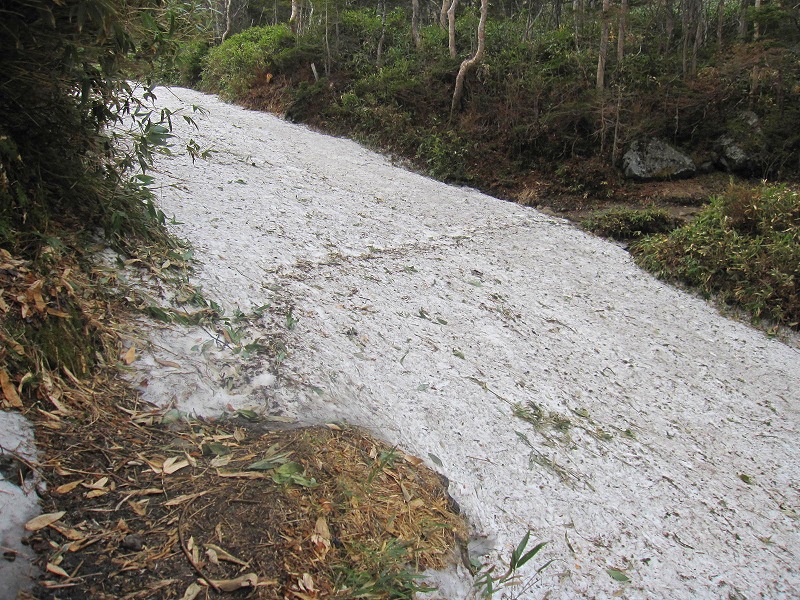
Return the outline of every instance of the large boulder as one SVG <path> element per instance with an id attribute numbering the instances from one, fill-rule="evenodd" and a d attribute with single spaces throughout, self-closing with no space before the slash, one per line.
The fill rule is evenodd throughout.
<path id="1" fill-rule="evenodd" d="M 633 142 L 623 157 L 622 164 L 625 177 L 637 181 L 649 181 L 678 179 L 691 177 L 696 174 L 696 168 L 691 158 L 660 139 L 652 138 L 645 140 L 638 140 Z"/>
<path id="2" fill-rule="evenodd" d="M 743 111 L 728 123 L 728 132 L 719 137 L 714 144 L 714 149 L 717 155 L 717 162 L 720 167 L 730 172 L 748 176 L 756 174 L 760 169 L 760 156 L 763 152 L 765 143 L 758 116 L 750 111 Z"/>

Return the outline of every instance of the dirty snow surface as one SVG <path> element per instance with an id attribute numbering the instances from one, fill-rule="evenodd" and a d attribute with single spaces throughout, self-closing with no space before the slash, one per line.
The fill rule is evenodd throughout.
<path id="1" fill-rule="evenodd" d="M 349 422 L 419 456 L 449 479 L 451 493 L 473 526 L 472 554 L 477 560 L 504 560 L 527 531 L 548 545 L 524 572 L 528 588 L 507 591 L 508 597 L 748 598 L 800 597 L 800 434 L 800 351 L 741 323 L 724 318 L 703 301 L 660 282 L 638 269 L 625 251 L 555 218 L 463 188 L 448 186 L 400 168 L 351 141 L 325 136 L 267 114 L 247 111 L 192 91 L 161 89 L 158 104 L 176 110 L 198 104 L 209 112 L 196 118 L 199 131 L 176 118 L 176 148 L 192 138 L 214 154 L 195 163 L 181 154 L 159 158 L 157 195 L 163 211 L 178 222 L 173 231 L 193 244 L 199 264 L 195 282 L 230 315 L 268 305 L 287 342 L 285 355 L 274 373 L 266 360 L 236 365 L 236 355 L 202 345 L 203 331 L 154 327 L 152 352 L 137 362 L 151 376 L 147 393 L 154 400 L 205 413 L 246 406 L 301 423 Z M 440 598 L 468 598 L 471 580 L 461 567 L 438 577 Z M 550 558 L 555 561 L 535 579 L 533 571 Z"/>

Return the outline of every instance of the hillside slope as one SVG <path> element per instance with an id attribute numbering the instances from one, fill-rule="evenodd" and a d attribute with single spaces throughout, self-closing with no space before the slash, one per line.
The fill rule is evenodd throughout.
<path id="1" fill-rule="evenodd" d="M 205 162 L 177 156 L 158 159 L 161 208 L 179 222 L 174 231 L 192 242 L 201 265 L 196 276 L 206 295 L 227 309 L 247 311 L 266 304 L 285 315 L 290 345 L 275 380 L 251 362 L 231 387 L 222 364 L 188 349 L 198 332 L 154 332 L 156 351 L 173 361 L 184 344 L 188 361 L 208 361 L 202 368 L 176 373 L 153 360 L 140 361 L 152 374 L 146 396 L 154 400 L 176 399 L 182 407 L 252 406 L 265 413 L 312 423 L 343 421 L 359 425 L 427 461 L 450 480 L 450 491 L 473 526 L 473 557 L 506 555 L 529 528 L 536 539 L 550 541 L 543 559 L 556 560 L 522 597 L 609 597 L 624 587 L 625 598 L 800 595 L 798 566 L 800 350 L 726 318 L 702 301 L 659 282 L 636 267 L 622 249 L 541 213 L 410 173 L 349 141 L 323 136 L 266 114 L 249 112 L 192 91 L 177 89 L 158 94 L 163 106 L 200 105 L 209 111 L 197 131 L 176 131 L 215 151 Z M 440 577 L 442 599 L 466 598 L 471 580 L 462 566 Z"/>

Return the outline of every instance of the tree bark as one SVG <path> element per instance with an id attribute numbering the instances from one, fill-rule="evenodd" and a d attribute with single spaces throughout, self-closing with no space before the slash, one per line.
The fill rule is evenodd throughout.
<path id="1" fill-rule="evenodd" d="M 618 69 L 624 57 L 624 51 L 626 31 L 626 24 L 628 9 L 628 0 L 621 0 L 618 27 L 617 53 Z"/>
<path id="2" fill-rule="evenodd" d="M 723 47 L 724 15 L 724 0 L 718 0 L 717 13 L 717 39 L 718 51 L 721 51 Z"/>
<path id="3" fill-rule="evenodd" d="M 448 45 L 451 58 L 455 59 L 457 57 L 456 42 L 455 17 L 455 13 L 458 1 L 459 0 L 452 0 L 447 12 L 448 24 Z"/>
<path id="4" fill-rule="evenodd" d="M 468 73 L 476 68 L 478 64 L 482 61 L 485 54 L 485 28 L 488 10 L 488 0 L 481 0 L 480 18 L 477 32 L 478 40 L 478 45 L 475 53 L 471 58 L 465 59 L 461 64 L 457 76 L 451 105 L 450 118 L 457 112 L 463 95 L 465 78 Z"/>
<path id="5" fill-rule="evenodd" d="M 419 0 L 412 0 L 412 14 L 411 29 L 413 42 L 417 50 L 421 49 L 422 44 L 419 31 L 420 13 L 420 7 Z"/>
<path id="6" fill-rule="evenodd" d="M 760 25 L 758 21 L 754 21 L 753 41 L 758 41 L 761 33 L 760 29 Z M 762 0 L 755 0 L 754 5 L 756 11 L 760 10 L 762 5 Z"/>
<path id="7" fill-rule="evenodd" d="M 293 33 L 297 33 L 299 28 L 300 14 L 300 0 L 291 0 L 291 14 L 289 20 L 289 24 L 291 29 Z"/>
<path id="8" fill-rule="evenodd" d="M 448 9 L 451 3 L 450 0 L 442 0 L 442 2 L 439 17 L 439 22 L 442 29 L 447 30 L 448 26 L 447 17 Z"/>
<path id="9" fill-rule="evenodd" d="M 381 33 L 379 40 L 377 49 L 376 66 L 377 68 L 381 68 L 383 59 L 383 46 L 385 41 L 386 21 L 386 0 L 381 1 L 382 10 Z"/>
<path id="10" fill-rule="evenodd" d="M 603 0 L 602 11 L 602 20 L 600 44 L 596 80 L 596 87 L 599 92 L 605 90 L 605 71 L 608 48 L 610 24 L 608 18 L 608 14 L 610 6 L 610 0 Z"/>
<path id="11" fill-rule="evenodd" d="M 741 0 L 739 15 L 738 34 L 740 40 L 744 42 L 747 35 L 747 30 L 748 30 L 746 17 L 747 15 L 747 10 L 749 7 L 749 0 Z"/>

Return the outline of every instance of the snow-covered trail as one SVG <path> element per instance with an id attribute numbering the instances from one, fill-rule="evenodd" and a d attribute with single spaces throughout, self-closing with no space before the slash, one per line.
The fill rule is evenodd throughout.
<path id="1" fill-rule="evenodd" d="M 450 491 L 474 527 L 476 556 L 494 549 L 505 556 L 529 528 L 535 540 L 551 540 L 540 561 L 556 559 L 525 597 L 601 598 L 800 597 L 800 351 L 720 315 L 701 300 L 659 282 L 637 268 L 621 248 L 537 212 L 466 189 L 448 186 L 399 168 L 350 141 L 324 136 L 266 114 L 247 111 L 190 90 L 159 90 L 159 105 L 175 109 L 196 103 L 209 111 L 195 131 L 176 119 L 180 144 L 192 137 L 215 153 L 197 164 L 180 155 L 158 159 L 161 207 L 180 222 L 174 230 L 193 244 L 201 265 L 196 277 L 207 295 L 229 309 L 248 310 L 282 297 L 290 299 L 296 322 L 278 381 L 265 376 L 230 394 L 219 381 L 186 382 L 190 375 L 152 366 L 163 387 L 150 383 L 150 396 L 167 395 L 212 410 L 232 401 L 308 422 L 340 420 L 359 425 L 419 456 L 450 479 Z M 443 580 L 440 598 L 465 598 L 468 584 Z M 179 332 L 162 335 L 172 361 L 185 344 Z M 632 582 L 623 585 L 608 574 L 607 568 L 623 571 Z M 539 425 L 521 418 L 520 407 Z"/>

